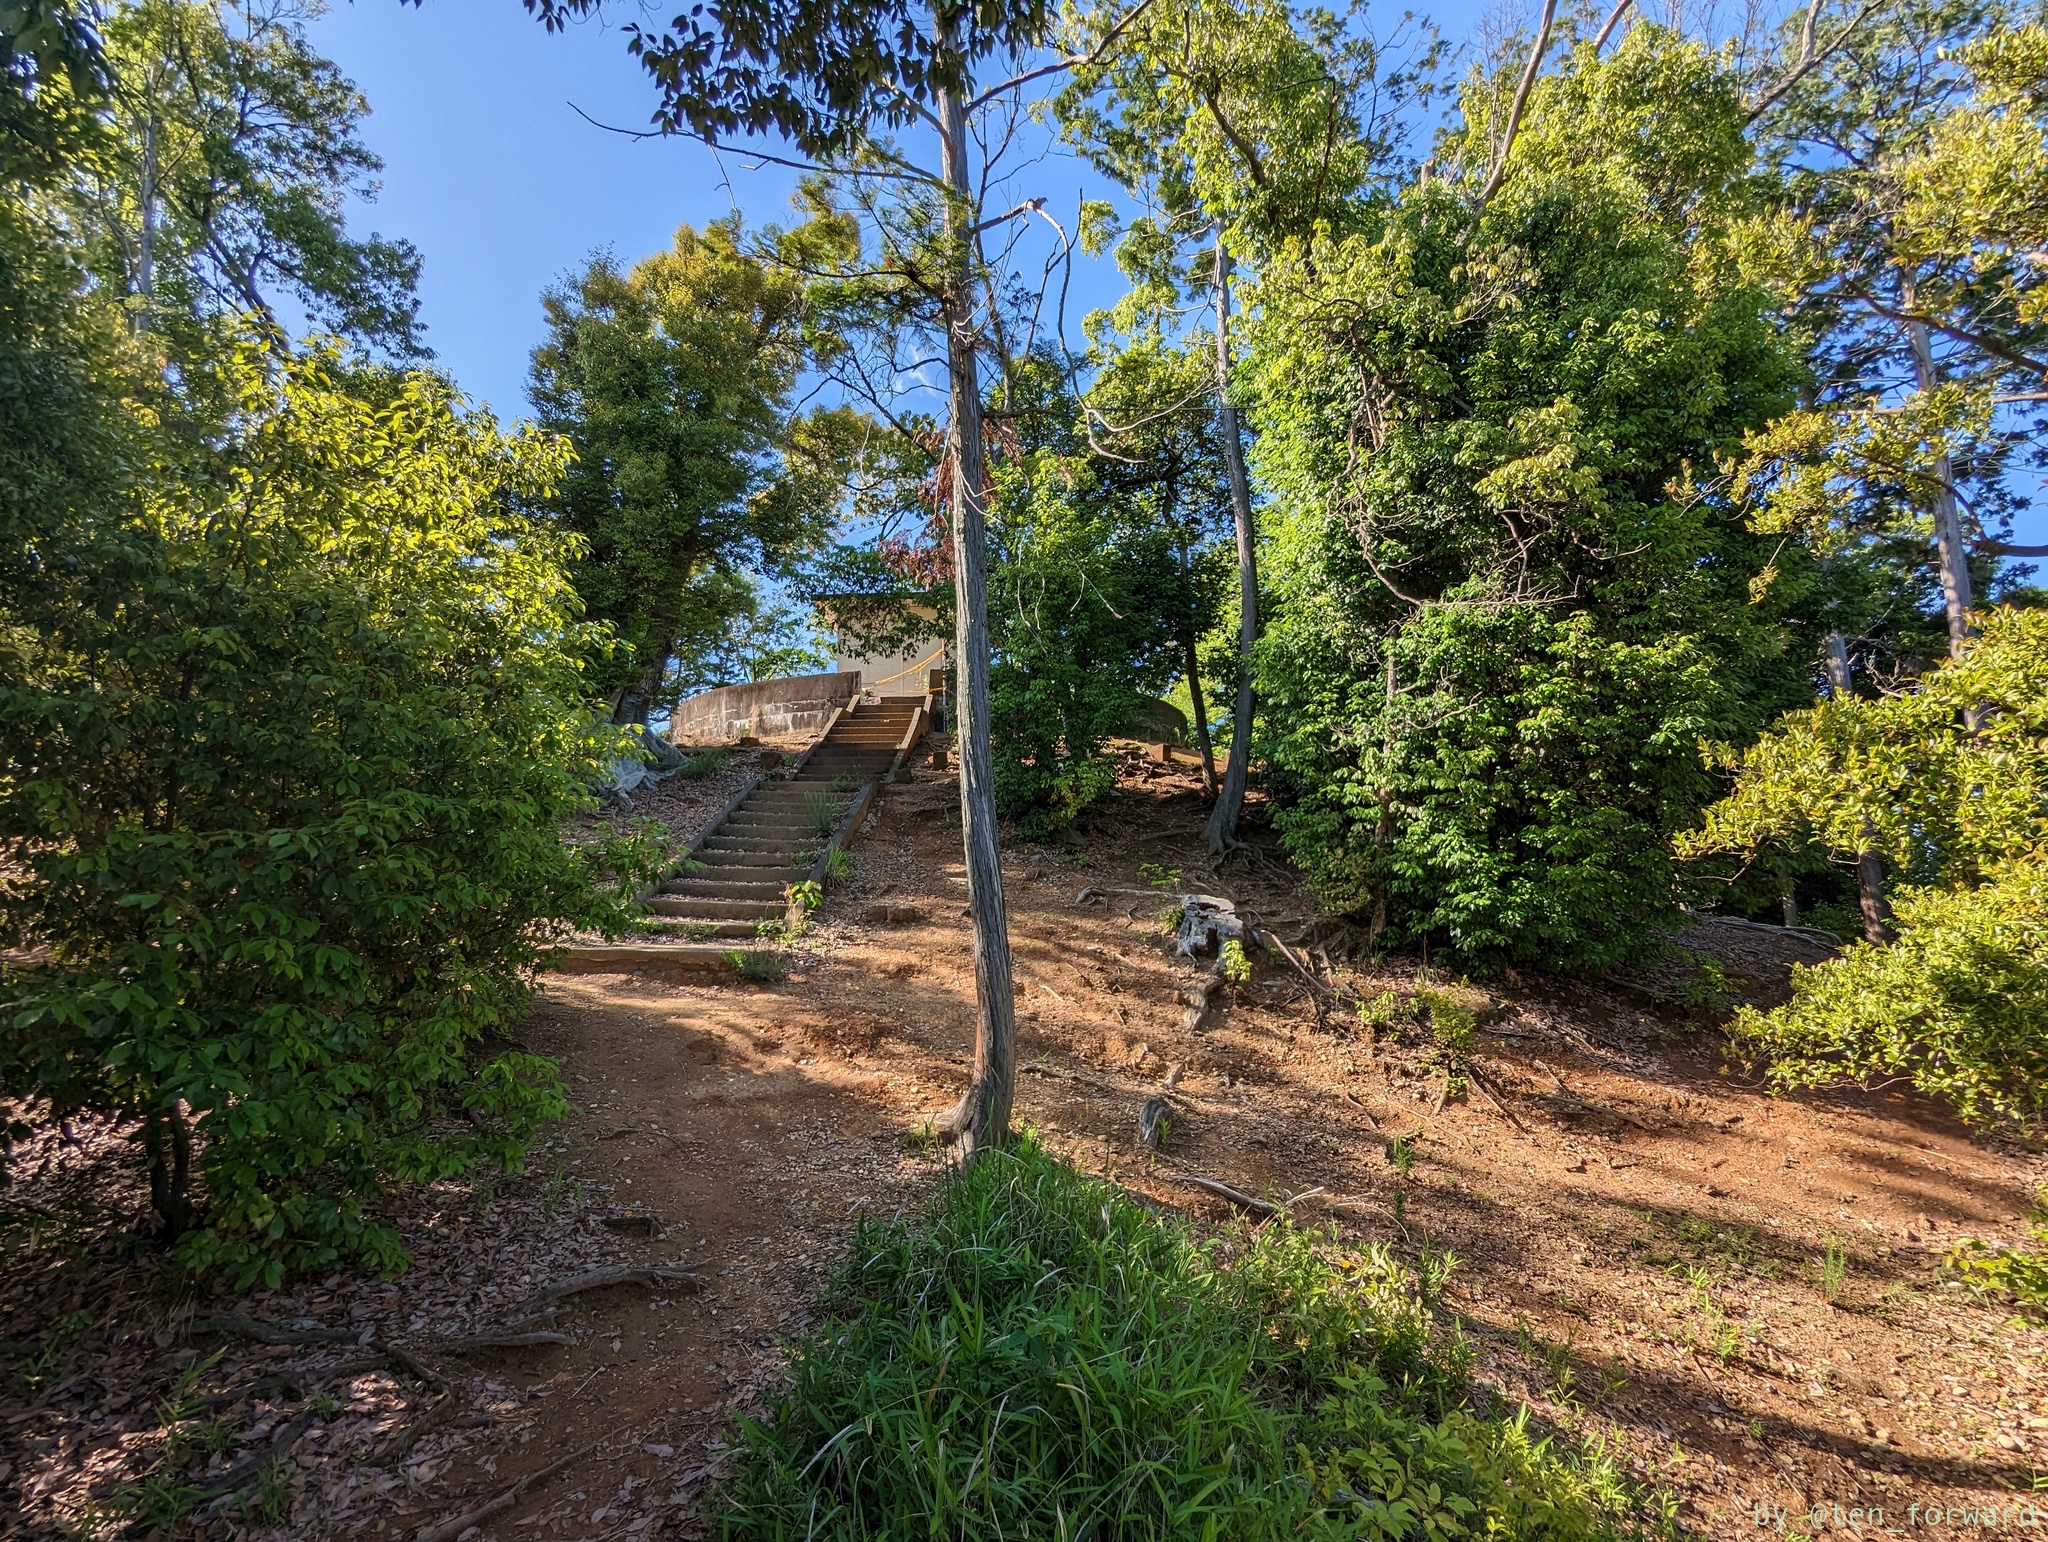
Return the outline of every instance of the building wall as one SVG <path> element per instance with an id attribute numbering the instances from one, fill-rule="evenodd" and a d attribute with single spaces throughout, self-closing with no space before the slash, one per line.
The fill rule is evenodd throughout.
<path id="1" fill-rule="evenodd" d="M 916 653 L 899 656 L 877 656 L 846 654 L 834 657 L 837 670 L 858 672 L 868 684 L 863 688 L 871 696 L 922 696 L 927 692 L 929 671 L 947 667 L 947 648 L 941 640 L 924 644 Z"/>
<path id="2" fill-rule="evenodd" d="M 781 678 L 716 688 L 682 700 L 671 715 L 667 737 L 676 744 L 715 744 L 729 742 L 747 731 L 757 736 L 782 736 L 821 732 L 835 711 L 860 696 L 862 675 L 858 669 L 824 674 Z"/>

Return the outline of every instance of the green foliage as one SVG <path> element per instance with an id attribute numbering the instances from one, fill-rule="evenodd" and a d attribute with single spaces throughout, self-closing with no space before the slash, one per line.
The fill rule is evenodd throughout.
<path id="1" fill-rule="evenodd" d="M 590 725 L 578 654 L 587 652 L 556 536 L 506 512 L 507 495 L 537 496 L 560 467 L 555 445 L 458 412 L 446 386 L 430 376 L 360 378 L 328 353 L 284 360 L 252 346 L 221 362 L 217 387 L 234 405 L 234 431 L 200 450 L 134 432 L 125 450 L 131 484 L 80 506 L 32 505 L 13 527 L 30 562 L 1 610 L 0 838 L 22 866 L 0 898 L 0 947 L 19 949 L 0 973 L 0 1084 L 57 1116 L 92 1107 L 141 1121 L 159 1216 L 174 1235 L 189 1221 L 187 1113 L 205 1216 L 179 1243 L 186 1263 L 248 1281 L 350 1257 L 394 1269 L 404 1257 L 373 1204 L 392 1187 L 517 1158 L 533 1130 L 567 1108 L 552 1062 L 480 1043 L 524 1012 L 534 974 L 567 926 L 622 926 L 625 891 L 594 888 L 601 877 L 638 874 L 644 854 L 614 841 L 576 849 L 559 838 L 613 746 Z"/>
<path id="2" fill-rule="evenodd" d="M 1232 986 L 1240 986 L 1249 982 L 1253 971 L 1251 961 L 1239 939 L 1231 938 L 1223 942 L 1219 951 L 1219 967 L 1222 978 Z"/>
<path id="3" fill-rule="evenodd" d="M 2007 1292 L 2024 1305 L 2037 1311 L 2048 1310 L 2048 1191 L 2043 1191 L 2028 1210 L 2029 1228 L 2036 1242 L 2031 1250 L 1992 1249 L 1972 1238 L 1952 1250 L 1946 1262 L 1966 1282 L 1981 1289 Z"/>
<path id="4" fill-rule="evenodd" d="M 854 876 L 857 864 L 854 855 L 843 846 L 832 849 L 827 858 L 825 877 L 828 882 L 839 883 L 848 881 Z"/>
<path id="5" fill-rule="evenodd" d="M 813 833 L 822 838 L 830 839 L 846 809 L 845 804 L 830 792 L 816 790 L 805 792 L 804 799 L 805 816 Z"/>
<path id="6" fill-rule="evenodd" d="M 1198 439 L 1162 432 L 1139 450 L 1137 470 L 1089 453 L 1067 401 L 1033 401 L 1034 439 L 993 468 L 997 494 L 990 509 L 991 728 L 998 808 L 1034 839 L 1058 831 L 1115 785 L 1116 769 L 1104 741 L 1124 732 L 1140 699 L 1158 694 L 1185 667 L 1189 640 L 1212 612 L 1216 573 L 1194 555 L 1206 537 L 1198 502 L 1186 485 L 1214 472 L 1203 466 Z"/>
<path id="7" fill-rule="evenodd" d="M 673 247 L 622 272 L 607 254 L 543 300 L 549 335 L 532 357 L 532 393 L 541 425 L 565 436 L 576 453 L 544 507 L 563 529 L 583 539 L 574 579 L 592 617 L 613 623 L 629 648 L 606 665 L 598 683 L 619 695 L 618 721 L 644 721 L 648 708 L 702 681 L 704 656 L 749 646 L 733 629 L 761 616 L 760 592 L 746 570 L 778 565 L 818 539 L 839 495 L 838 456 L 861 424 L 845 409 L 792 414 L 788 402 L 806 357 L 803 288 L 795 279 L 743 250 L 737 220 L 678 229 Z"/>
<path id="8" fill-rule="evenodd" d="M 1369 917 L 1395 941 L 1436 936 L 1479 965 L 1591 966 L 1629 956 L 1675 901 L 1668 842 L 1713 794 L 1694 751 L 1701 736 L 1744 737 L 1810 692 L 1778 602 L 1750 589 L 1772 552 L 1728 498 L 1691 474 L 1788 402 L 1797 371 L 1767 317 L 1768 297 L 1725 256 L 1732 226 L 1751 204 L 1738 83 L 1707 50 L 1639 22 L 1609 60 L 1583 49 L 1533 91 L 1510 177 L 1482 211 L 1440 180 L 1355 206 L 1327 232 L 1281 247 L 1257 282 L 1252 362 L 1260 469 L 1276 495 L 1265 571 L 1275 589 L 1259 665 L 1265 732 L 1285 840 L 1331 910 Z M 1475 81 L 1462 98 L 1471 133 L 1485 144 L 1491 89 Z"/>
<path id="9" fill-rule="evenodd" d="M 721 955 L 723 962 L 747 979 L 759 983 L 778 983 L 787 977 L 790 967 L 787 955 L 781 952 L 759 949 L 730 949 Z"/>
<path id="10" fill-rule="evenodd" d="M 1735 1019 L 1738 1037 L 1772 1060 L 1771 1078 L 1784 1088 L 1894 1075 L 1951 1102 L 1971 1120 L 2036 1121 L 2048 1105 L 2048 705 L 2048 611 L 2003 609 L 1984 618 L 1982 634 L 1962 657 L 1929 670 L 1914 689 L 1877 700 L 1833 699 L 1785 719 L 1779 728 L 1739 757 L 1723 748 L 1715 756 L 1738 775 L 1734 790 L 1679 847 L 1684 854 L 1753 850 L 1764 843 L 1817 839 L 1843 856 L 1875 848 L 1908 883 L 1892 899 L 1897 940 L 1885 945 L 1855 942 L 1838 959 L 1793 973 L 1793 1002 L 1770 1013 L 1746 1008 Z"/>
<path id="11" fill-rule="evenodd" d="M 52 204 L 95 281 L 177 360 L 190 366 L 209 357 L 252 311 L 270 323 L 274 305 L 286 297 L 318 327 L 403 360 L 425 356 L 417 314 L 418 254 L 407 242 L 349 236 L 343 214 L 349 200 L 374 198 L 381 162 L 357 136 L 369 107 L 355 87 L 310 47 L 302 9 L 245 0 L 136 0 L 111 7 L 102 26 L 113 81 L 102 131 L 88 140 Z"/>
<path id="12" fill-rule="evenodd" d="M 1610 1462 L 1569 1453 L 1466 1400 L 1468 1349 L 1436 1326 L 1420 1294 L 1384 1249 L 1334 1257 L 1324 1240 L 1281 1223 L 1215 1242 L 1148 1217 L 1117 1188 L 1081 1177 L 1028 1141 L 980 1155 L 915 1221 L 863 1220 L 849 1259 L 823 1299 L 819 1330 L 796 1351 L 791 1384 L 762 1421 L 745 1421 L 743 1455 L 723 1497 L 723 1536 L 853 1538 L 963 1528 L 1007 1535 L 1177 1538 L 1485 1536 L 1596 1538 L 1638 1533 L 1640 1505 Z"/>
<path id="13" fill-rule="evenodd" d="M 1406 1178 L 1411 1174 L 1417 1151 L 1415 1137 L 1394 1137 L 1388 1144 L 1387 1157 L 1399 1177 Z"/>
<path id="14" fill-rule="evenodd" d="M 800 905 L 806 913 L 814 911 L 822 905 L 824 898 L 823 886 L 815 880 L 805 879 L 785 886 L 785 903 L 792 905 Z"/>
<path id="15" fill-rule="evenodd" d="M 1825 1298 L 1831 1302 L 1837 1301 L 1846 1282 L 1848 1265 L 1846 1251 L 1840 1239 L 1831 1235 L 1826 1240 L 1818 1272 L 1820 1287 Z"/>

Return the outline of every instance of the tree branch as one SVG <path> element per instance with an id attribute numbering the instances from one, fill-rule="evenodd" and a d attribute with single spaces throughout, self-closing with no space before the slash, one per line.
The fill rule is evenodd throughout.
<path id="1" fill-rule="evenodd" d="M 1823 0 L 1812 0 L 1802 37 L 1802 56 L 1798 65 L 1755 104 L 1745 119 L 1744 128 L 1750 126 L 1812 70 L 1825 61 L 1877 7 L 1879 0 L 1867 0 L 1863 6 L 1823 49 L 1816 53 L 1813 47 L 1815 28 L 1818 12 Z"/>
<path id="2" fill-rule="evenodd" d="M 1479 209 L 1483 210 L 1498 189 L 1505 176 L 1509 158 L 1523 112 L 1549 43 L 1556 10 L 1556 0 L 1545 0 L 1537 37 L 1512 102 L 1503 141 L 1492 169 L 1478 196 Z"/>
<path id="3" fill-rule="evenodd" d="M 1980 334 L 1961 328 L 1930 315 L 1901 309 L 1883 302 L 1865 290 L 1845 287 L 1842 292 L 1845 297 L 1859 302 L 1888 319 L 1903 323 L 1917 323 L 1978 348 L 1998 359 L 2048 379 L 2048 364 L 2012 349 Z M 2035 399 L 2031 396 L 2017 399 Z"/>
<path id="4" fill-rule="evenodd" d="M 1597 56 L 1633 4 L 1635 0 L 1618 0 L 1593 42 L 1593 52 Z"/>
<path id="5" fill-rule="evenodd" d="M 1066 71 L 1085 68 L 1099 62 L 1109 49 L 1150 6 L 1151 0 L 1140 1 L 1116 23 L 1088 53 L 1067 56 L 1054 62 L 1019 74 L 981 93 L 965 105 L 962 116 L 971 115 L 997 97 L 1035 80 Z"/>

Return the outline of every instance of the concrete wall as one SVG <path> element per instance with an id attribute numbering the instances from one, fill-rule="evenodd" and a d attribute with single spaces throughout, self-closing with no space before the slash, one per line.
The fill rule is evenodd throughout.
<path id="1" fill-rule="evenodd" d="M 748 730 L 757 736 L 780 736 L 820 732 L 835 711 L 860 695 L 862 676 L 858 670 L 784 678 L 716 688 L 681 701 L 672 713 L 667 736 L 677 744 L 715 744 L 728 742 Z"/>

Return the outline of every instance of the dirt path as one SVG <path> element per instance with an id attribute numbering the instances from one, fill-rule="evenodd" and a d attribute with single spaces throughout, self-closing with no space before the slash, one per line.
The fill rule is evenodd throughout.
<path id="1" fill-rule="evenodd" d="M 1945 1282 L 1939 1260 L 1964 1235 L 2015 1242 L 2040 1160 L 1981 1142 L 1903 1098 L 1772 1100 L 1719 1059 L 1720 1038 L 1613 989 L 1546 988 L 1498 995 L 1473 1055 L 1488 1090 L 1438 1104 L 1442 1080 L 1417 1032 L 1319 1020 L 1300 977 L 1269 960 L 1190 1032 L 1177 992 L 1195 971 L 1172 958 L 1157 918 L 1164 874 L 1229 894 L 1290 940 L 1310 918 L 1283 870 L 1266 862 L 1202 872 L 1191 776 L 1131 760 L 1121 795 L 1065 843 L 1006 852 L 1024 1057 L 1018 1111 L 1050 1145 L 1165 1207 L 1220 1218 L 1224 1204 L 1178 1180 L 1191 1172 L 1296 1202 L 1295 1215 L 1356 1243 L 1456 1255 L 1450 1293 L 1486 1383 L 1683 1497 L 1685 1524 L 1716 1537 L 1755 1537 L 1758 1510 L 1810 1535 L 1812 1507 L 1990 1506 L 2026 1498 L 2048 1443 L 2041 1333 Z M 561 1060 L 583 1113 L 516 1178 L 433 1186 L 404 1215 L 416 1268 L 391 1284 L 345 1279 L 179 1306 L 119 1230 L 82 1219 L 107 1182 L 104 1150 L 57 1150 L 18 1200 L 41 1208 L 32 1276 L 11 1267 L 0 1344 L 9 1405 L 0 1438 L 0 1531 L 75 1535 L 161 1461 L 163 1396 L 180 1378 L 222 1397 L 206 1411 L 228 1441 L 215 1470 L 299 1427 L 258 1513 L 221 1508 L 162 1534 L 419 1537 L 475 1511 L 527 1475 L 552 1474 L 456 1539 L 645 1538 L 701 1531 L 733 1409 L 759 1405 L 816 1284 L 842 1253 L 856 1210 L 910 1204 L 936 1171 L 899 1138 L 962 1087 L 973 1018 L 953 785 L 927 773 L 886 793 L 852 884 L 832 898 L 788 981 L 772 987 L 723 978 L 554 977 L 522 1039 Z M 688 1267 L 705 1282 L 698 1295 L 659 1282 L 583 1293 L 537 1324 L 570 1342 L 448 1353 L 433 1346 L 504 1323 L 509 1305 L 585 1270 L 616 1264 Z M 225 1310 L 301 1330 L 346 1327 L 415 1348 L 443 1380 L 437 1388 L 388 1363 L 325 1385 L 323 1413 L 298 1427 L 318 1376 L 361 1355 L 335 1343 L 268 1346 L 194 1329 Z M 1172 1133 L 1160 1157 L 1134 1149 L 1135 1114 L 1174 1068 Z M 1404 963 L 1350 983 L 1364 995 L 1414 990 L 1416 969 Z"/>

